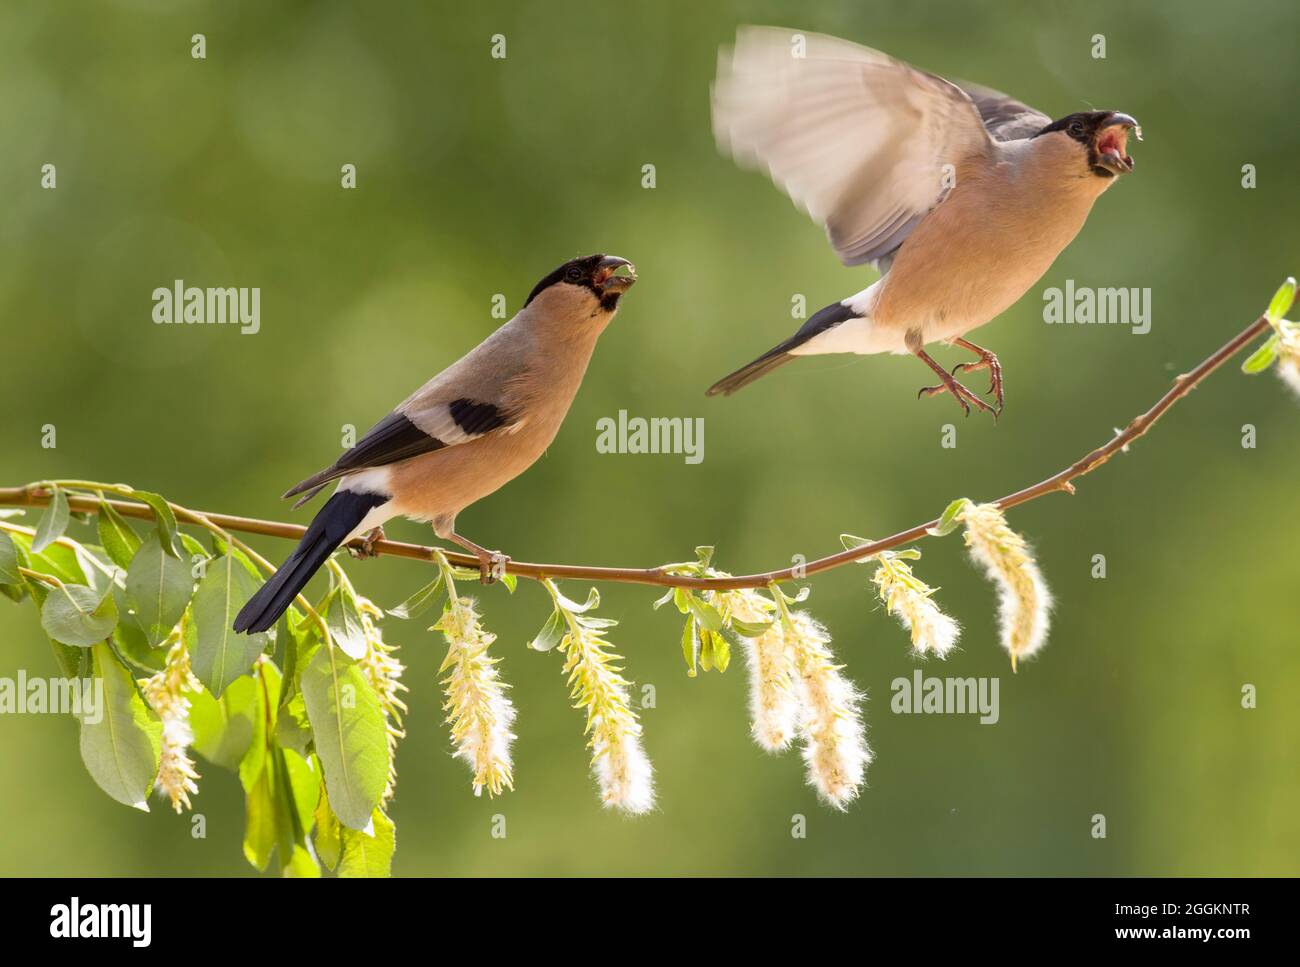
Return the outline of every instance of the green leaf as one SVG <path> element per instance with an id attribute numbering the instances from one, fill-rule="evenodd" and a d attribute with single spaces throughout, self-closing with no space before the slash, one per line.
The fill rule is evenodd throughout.
<path id="1" fill-rule="evenodd" d="M 290 878 L 320 878 L 321 872 L 319 864 L 308 848 L 300 844 L 295 844 L 290 862 L 283 864 L 283 876 Z"/>
<path id="2" fill-rule="evenodd" d="M 162 546 L 169 556 L 180 558 L 182 548 L 179 538 L 177 521 L 169 504 L 161 495 L 152 492 L 132 490 L 128 495 L 132 498 L 148 504 L 154 511 Z"/>
<path id="3" fill-rule="evenodd" d="M 279 619 L 274 630 L 274 640 L 276 647 L 280 649 L 283 657 L 283 681 L 280 700 L 281 710 L 294 697 L 299 695 L 298 676 L 298 664 L 299 658 L 319 632 L 319 627 L 315 622 L 305 623 L 294 608 L 290 607 Z"/>
<path id="4" fill-rule="evenodd" d="M 282 866 L 286 876 L 318 876 L 319 870 L 306 847 L 321 791 L 321 778 L 310 761 L 292 750 L 274 748 L 273 753 L 273 780 L 277 797 L 277 832 Z"/>
<path id="5" fill-rule="evenodd" d="M 41 609 L 41 626 L 52 639 L 68 645 L 89 647 L 106 640 L 118 624 L 118 612 L 111 593 L 102 593 L 85 585 L 65 584 L 60 588 L 53 588 L 46 598 Z"/>
<path id="6" fill-rule="evenodd" d="M 716 632 L 707 632 L 705 636 L 711 640 L 711 657 L 714 665 L 720 673 L 726 672 L 731 659 L 730 646 L 724 636 Z"/>
<path id="7" fill-rule="evenodd" d="M 341 853 L 341 825 L 329 805 L 327 792 L 322 784 L 315 816 L 315 844 L 318 855 L 328 869 L 334 870 L 339 861 Z"/>
<path id="8" fill-rule="evenodd" d="M 1298 283 L 1294 277 L 1288 277 L 1274 295 L 1266 313 L 1270 323 L 1275 323 L 1282 318 L 1291 307 L 1295 298 Z"/>
<path id="9" fill-rule="evenodd" d="M 684 627 L 682 639 L 682 649 L 687 668 L 688 677 L 697 677 L 697 667 L 700 651 L 700 643 L 696 628 L 696 617 L 692 614 L 687 620 Z"/>
<path id="10" fill-rule="evenodd" d="M 183 532 L 179 532 L 179 539 L 183 549 L 188 557 L 192 575 L 195 557 L 211 560 L 215 555 L 210 553 L 204 545 L 192 536 Z M 223 553 L 225 548 L 223 543 Z"/>
<path id="11" fill-rule="evenodd" d="M 736 632 L 742 636 L 748 638 L 755 638 L 764 633 L 774 623 L 773 621 L 761 622 L 748 622 L 737 619 L 733 617 L 730 621 L 730 627 Z"/>
<path id="12" fill-rule="evenodd" d="M 208 761 L 228 769 L 237 770 L 250 749 L 256 730 L 256 723 L 262 715 L 260 685 L 252 676 L 243 676 L 230 685 L 221 699 L 216 699 L 205 689 L 186 694 L 191 703 L 190 724 L 195 736 L 192 746 Z"/>
<path id="13" fill-rule="evenodd" d="M 0 531 L 0 584 L 9 585 L 22 585 L 24 580 L 18 569 L 20 565 L 17 546 L 7 532 Z"/>
<path id="14" fill-rule="evenodd" d="M 21 549 L 27 546 L 29 557 L 28 568 L 54 576 L 65 583 L 78 584 L 89 583 L 87 575 L 83 571 L 83 564 L 88 564 L 76 552 L 73 548 L 60 544 L 52 544 L 41 552 L 30 551 L 30 545 L 25 545 L 26 535 L 13 534 L 13 541 Z"/>
<path id="15" fill-rule="evenodd" d="M 657 610 L 662 606 L 674 600 L 675 589 L 671 588 L 652 603 L 652 609 Z"/>
<path id="16" fill-rule="evenodd" d="M 929 536 L 942 537 L 950 533 L 959 526 L 961 513 L 971 502 L 966 498 L 958 498 L 950 503 L 943 512 L 936 527 L 926 529 Z"/>
<path id="17" fill-rule="evenodd" d="M 672 593 L 675 606 L 678 608 L 679 612 L 685 615 L 691 613 L 690 601 L 691 595 L 687 589 L 680 588 L 674 588 Z"/>
<path id="18" fill-rule="evenodd" d="M 239 765 L 241 783 L 246 791 L 246 815 L 244 853 L 251 865 L 260 870 L 266 870 L 273 852 L 278 852 L 280 866 L 285 876 L 319 876 L 319 869 L 307 845 L 321 786 L 321 778 L 310 763 L 296 752 L 278 747 L 273 738 L 282 677 L 272 662 L 263 661 L 253 675 L 241 678 L 239 682 L 249 682 L 253 690 L 251 697 L 244 700 L 254 709 L 252 739 Z M 237 692 L 237 682 L 228 691 L 228 697 Z"/>
<path id="19" fill-rule="evenodd" d="M 125 574 L 108 557 L 101 547 L 94 545 L 85 545 L 73 542 L 73 552 L 79 567 L 86 576 L 86 583 L 102 594 L 112 587 L 123 586 Z"/>
<path id="20" fill-rule="evenodd" d="M 277 842 L 276 805 L 274 791 L 269 773 L 264 767 L 257 774 L 251 787 L 246 791 L 245 808 L 245 832 L 243 842 L 243 850 L 246 860 L 260 872 L 266 871 Z"/>
<path id="21" fill-rule="evenodd" d="M 89 661 L 91 653 L 87 648 L 71 647 L 48 637 L 59 670 L 66 679 L 88 677 L 90 673 Z M 39 610 L 43 608 L 51 588 L 43 583 L 33 581 L 27 586 Z"/>
<path id="22" fill-rule="evenodd" d="M 560 610 L 553 610 L 551 614 L 539 633 L 528 644 L 528 648 L 541 652 L 547 652 L 551 650 L 562 640 L 565 628 L 565 620 Z"/>
<path id="23" fill-rule="evenodd" d="M 191 613 L 196 632 L 196 639 L 191 652 L 191 666 L 195 675 L 214 696 L 220 697 L 230 683 L 249 670 L 255 660 L 266 648 L 269 638 L 268 633 L 242 634 L 234 632 L 232 626 L 238 612 L 257 590 L 257 583 L 230 553 L 208 563 L 205 574 L 194 595 Z"/>
<path id="24" fill-rule="evenodd" d="M 700 665 L 706 672 L 716 668 L 720 673 L 725 671 L 730 661 L 730 645 L 719 632 L 708 630 L 699 630 L 700 650 Z"/>
<path id="25" fill-rule="evenodd" d="M 341 652 L 326 645 L 317 645 L 303 660 L 300 683 L 315 741 L 316 752 L 322 764 L 331 807 L 342 823 L 354 829 L 364 828 L 370 821 L 372 812 L 379 803 L 386 784 L 389 761 L 385 720 L 379 701 L 360 668 Z"/>
<path id="26" fill-rule="evenodd" d="M 326 600 L 326 622 L 334 642 L 350 659 L 359 660 L 367 653 L 367 644 L 358 603 L 352 590 L 347 585 L 341 585 L 332 591 Z"/>
<path id="27" fill-rule="evenodd" d="M 401 619 L 412 619 L 423 613 L 439 600 L 443 579 L 442 571 L 439 570 L 437 577 L 431 582 L 420 589 L 400 604 L 387 611 L 389 615 Z"/>
<path id="28" fill-rule="evenodd" d="M 124 589 L 115 586 L 112 593 L 119 613 L 119 621 L 113 635 L 113 641 L 120 656 L 141 670 L 151 675 L 165 667 L 167 653 L 167 649 L 153 646 L 139 627 L 130 613 Z M 191 635 L 187 640 L 187 646 L 192 640 L 192 628 Z"/>
<path id="29" fill-rule="evenodd" d="M 1277 334 L 1273 334 L 1253 353 L 1248 357 L 1242 365 L 1242 372 L 1248 374 L 1255 374 L 1265 370 L 1277 359 L 1277 348 L 1280 342 L 1280 338 Z"/>
<path id="30" fill-rule="evenodd" d="M 774 591 L 781 595 L 782 599 L 788 604 L 797 604 L 802 603 L 807 600 L 811 593 L 811 587 L 806 585 L 798 589 L 796 594 L 792 596 L 788 594 L 779 586 L 775 586 Z"/>
<path id="31" fill-rule="evenodd" d="M 280 707 L 276 724 L 276 740 L 282 747 L 293 750 L 304 756 L 308 753 L 314 738 L 308 721 L 304 697 L 299 692 Z"/>
<path id="32" fill-rule="evenodd" d="M 513 595 L 517 587 L 518 579 L 517 575 L 509 573 L 503 573 L 499 579 L 500 583 L 506 587 L 509 593 Z"/>
<path id="33" fill-rule="evenodd" d="M 156 645 L 167 637 L 185 612 L 193 592 L 193 583 L 189 565 L 165 551 L 158 532 L 152 532 L 144 540 L 131 561 L 126 580 L 127 600 L 133 612 L 136 623 L 145 634 L 151 644 Z"/>
<path id="34" fill-rule="evenodd" d="M 253 692 L 250 700 L 253 710 L 252 720 L 253 730 L 252 739 L 245 754 L 239 763 L 238 770 L 241 783 L 246 792 L 251 792 L 268 766 L 268 760 L 271 753 L 268 737 L 268 728 L 274 726 L 274 716 L 277 705 L 280 679 L 277 669 L 271 663 L 263 663 L 249 677 Z"/>
<path id="35" fill-rule="evenodd" d="M 124 570 L 129 569 L 132 560 L 141 543 L 140 539 L 119 513 L 101 494 L 98 524 L 98 532 L 101 544 L 113 563 Z"/>
<path id="36" fill-rule="evenodd" d="M 591 587 L 588 597 L 584 604 L 579 604 L 557 592 L 557 601 L 560 607 L 573 614 L 581 614 L 598 606 L 600 601 L 600 595 L 597 588 Z"/>
<path id="37" fill-rule="evenodd" d="M 723 621 L 721 616 L 713 606 L 693 594 L 688 594 L 688 604 L 702 629 L 712 632 L 720 631 L 723 626 Z"/>
<path id="38" fill-rule="evenodd" d="M 216 550 L 213 556 L 218 557 L 224 554 L 231 554 L 243 566 L 245 570 L 254 580 L 259 587 L 264 577 L 263 570 L 239 548 L 232 545 L 228 545 L 214 535 L 213 540 Z M 182 533 L 182 540 L 189 548 L 189 540 L 188 535 Z"/>
<path id="39" fill-rule="evenodd" d="M 66 495 L 61 488 L 54 487 L 50 502 L 37 525 L 32 547 L 33 553 L 40 553 L 56 541 L 64 534 L 70 519 L 69 506 Z"/>
<path id="40" fill-rule="evenodd" d="M 71 679 L 90 677 L 91 649 L 69 647 L 53 639 L 49 639 L 57 665 L 63 677 Z"/>
<path id="41" fill-rule="evenodd" d="M 93 779 L 112 799 L 148 812 L 147 797 L 158 771 L 162 724 L 142 698 L 133 678 L 105 643 L 93 647 L 93 672 L 103 683 L 102 707 L 98 709 L 99 715 L 83 714 L 81 718 L 80 750 L 84 764 Z"/>
<path id="42" fill-rule="evenodd" d="M 395 848 L 395 826 L 380 808 L 373 811 L 371 833 L 346 828 L 341 831 L 341 856 L 338 867 L 338 876 L 343 877 L 387 877 L 391 875 L 391 863 Z"/>

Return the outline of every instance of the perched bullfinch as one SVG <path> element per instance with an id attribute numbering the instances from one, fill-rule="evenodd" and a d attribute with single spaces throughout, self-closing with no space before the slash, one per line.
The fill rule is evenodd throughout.
<path id="1" fill-rule="evenodd" d="M 596 342 L 617 311 L 621 297 L 636 279 L 634 266 L 625 259 L 598 254 L 569 261 L 543 278 L 530 293 L 522 309 L 478 346 L 416 391 L 329 466 L 290 489 L 284 496 L 302 495 L 295 508 L 336 480 L 336 490 L 313 519 L 298 547 L 240 611 L 233 626 L 236 631 L 259 632 L 270 628 L 335 549 L 363 534 L 368 544 L 382 535 L 381 524 L 399 515 L 431 523 L 437 535 L 474 553 L 487 580 L 490 567 L 507 559 L 455 533 L 457 512 L 509 482 L 534 463 L 555 437 L 581 384 Z"/>
<path id="2" fill-rule="evenodd" d="M 999 92 L 966 83 L 953 83 L 868 48 L 831 37 L 774 28 L 745 27 L 739 30 L 734 50 L 721 52 L 713 96 L 713 122 L 718 145 L 744 167 L 761 169 L 823 228 L 844 265 L 873 264 L 883 274 L 873 285 L 814 314 L 793 336 L 709 388 L 708 395 L 729 394 L 798 356 L 838 353 L 911 353 L 936 372 L 941 384 L 920 390 L 925 395 L 949 392 L 969 415 L 971 406 L 999 413 L 1005 400 L 998 357 L 963 337 L 1006 310 L 1034 284 L 1081 229 L 1096 199 L 1134 165 L 1125 148 L 1129 130 L 1142 137 L 1135 118 L 1103 110 L 1071 114 L 1056 121 Z M 979 357 L 949 373 L 924 350 L 932 342 L 954 343 Z M 960 369 L 989 370 L 996 409 L 953 378 Z"/>

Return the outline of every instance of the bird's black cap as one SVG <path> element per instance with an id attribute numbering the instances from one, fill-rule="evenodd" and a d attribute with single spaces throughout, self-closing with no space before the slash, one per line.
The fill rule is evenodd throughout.
<path id="1" fill-rule="evenodd" d="M 635 266 L 625 258 L 599 254 L 569 260 L 544 277 L 532 290 L 525 303 L 525 307 L 544 290 L 555 284 L 568 284 L 589 288 L 601 301 L 602 307 L 611 310 L 616 307 L 621 294 L 627 290 L 636 279 Z M 626 267 L 630 272 L 626 275 L 614 275 L 618 270 Z"/>
<path id="2" fill-rule="evenodd" d="M 1128 114 L 1112 111 L 1088 111 L 1067 115 L 1042 128 L 1034 137 L 1038 137 L 1053 132 L 1062 132 L 1087 148 L 1089 164 L 1095 174 L 1105 177 L 1112 177 L 1118 171 L 1132 171 L 1132 159 L 1121 153 L 1098 151 L 1098 132 L 1117 124 L 1132 130 L 1141 141 L 1141 130 L 1137 120 Z"/>

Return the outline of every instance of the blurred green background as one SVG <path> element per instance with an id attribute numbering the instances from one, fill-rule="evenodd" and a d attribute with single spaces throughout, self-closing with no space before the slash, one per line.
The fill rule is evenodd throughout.
<path id="1" fill-rule="evenodd" d="M 1049 475 L 1103 441 L 1259 312 L 1283 277 L 1298 270 L 1296 4 L 978 2 L 504 4 L 120 2 L 6 3 L 0 11 L 0 313 L 0 485 L 61 476 L 132 482 L 192 507 L 305 522 L 277 494 L 336 455 L 342 424 L 364 426 L 492 331 L 491 296 L 505 292 L 512 313 L 539 277 L 570 256 L 604 250 L 635 260 L 642 279 L 602 341 L 570 418 L 547 455 L 520 480 L 461 514 L 462 531 L 522 559 L 643 566 L 689 557 L 695 544 L 717 544 L 719 566 L 749 572 L 832 551 L 841 532 L 881 536 L 935 515 L 955 495 L 989 499 Z M 1048 647 L 1014 677 L 997 642 L 992 588 L 965 561 L 958 537 L 929 542 L 917 569 L 966 628 L 961 651 L 926 674 L 1000 677 L 1002 720 L 890 714 L 890 681 L 917 668 L 902 631 L 869 594 L 865 567 L 819 576 L 809 604 L 862 689 L 875 759 L 861 800 L 843 815 L 817 804 L 796 753 L 769 758 L 749 740 L 744 663 L 690 681 L 683 672 L 676 611 L 651 611 L 652 589 L 606 585 L 603 606 L 632 679 L 656 685 L 658 706 L 642 714 L 661 805 L 639 821 L 601 810 L 587 768 L 580 713 L 569 707 L 558 658 L 524 649 L 550 608 L 537 585 L 481 593 L 518 709 L 515 792 L 495 801 L 473 798 L 465 765 L 450 759 L 435 677 L 444 646 L 418 623 L 388 622 L 412 691 L 396 801 L 397 874 L 1145 873 L 1294 874 L 1300 871 L 1300 612 L 1295 523 L 1300 407 L 1272 376 L 1246 378 L 1232 364 L 1177 408 L 1156 432 L 1079 487 L 1015 511 L 1011 522 L 1033 540 L 1059 602 Z M 1009 90 L 1055 117 L 1091 106 L 1124 109 L 1144 122 L 1137 172 L 1112 189 L 1040 286 L 977 337 L 1002 355 L 1010 400 L 1001 422 L 961 416 L 949 399 L 914 400 L 929 374 L 911 359 L 835 357 L 801 361 L 733 399 L 704 399 L 705 386 L 790 333 L 790 297 L 804 293 L 811 311 L 866 286 L 874 274 L 840 267 L 816 228 L 761 176 L 740 171 L 713 147 L 707 101 L 717 50 L 746 21 L 842 34 L 938 72 Z M 241 874 L 242 796 L 236 776 L 200 762 L 205 841 L 156 799 L 149 816 L 110 802 L 83 770 L 71 717 L 0 715 L 0 874 Z M 1080 285 L 1151 287 L 1154 327 L 1140 338 L 1121 327 L 1045 327 L 1040 290 L 1070 278 Z M 196 286 L 261 286 L 261 332 L 152 324 L 150 291 L 179 277 Z M 705 458 L 597 454 L 595 422 L 623 408 L 634 415 L 705 417 Z M 0 675 L 55 673 L 34 609 L 0 600 Z M 348 563 L 360 591 L 391 607 L 432 575 L 413 561 Z M 396 522 L 389 536 L 427 542 L 427 528 Z M 1259 708 L 1240 708 L 1242 684 L 1258 686 Z M 941 426 L 958 424 L 958 448 L 940 448 Z M 357 165 L 359 188 L 340 188 L 342 164 Z M 57 164 L 57 190 L 39 188 L 44 163 Z M 190 58 L 190 36 L 206 34 L 207 60 Z M 507 36 L 507 59 L 488 56 L 494 33 Z M 1108 578 L 1090 578 L 1093 554 L 1107 556 Z M 260 539 L 259 549 L 280 560 L 289 544 Z M 57 425 L 57 449 L 40 448 L 45 423 Z M 791 837 L 792 815 L 807 815 L 807 839 Z M 1095 813 L 1107 816 L 1106 840 L 1089 835 Z M 1089 56 L 1096 33 L 1107 36 L 1107 59 Z M 1246 163 L 1258 167 L 1257 189 L 1239 184 Z M 641 188 L 642 165 L 656 165 L 657 187 Z M 490 836 L 495 813 L 507 816 L 507 838 Z M 1245 423 L 1257 427 L 1258 447 L 1242 449 Z"/>

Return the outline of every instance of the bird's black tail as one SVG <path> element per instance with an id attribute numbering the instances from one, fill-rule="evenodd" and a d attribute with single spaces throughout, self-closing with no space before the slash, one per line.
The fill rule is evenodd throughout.
<path id="1" fill-rule="evenodd" d="M 861 317 L 860 313 L 842 301 L 824 307 L 807 320 L 794 335 L 745 366 L 718 381 L 706 391 L 706 396 L 729 395 L 795 358 L 793 350 L 846 321 Z"/>
<path id="2" fill-rule="evenodd" d="M 329 499 L 313 519 L 299 545 L 279 569 L 242 608 L 234 621 L 233 628 L 236 632 L 262 632 L 272 627 L 315 573 L 372 509 L 386 502 L 387 496 L 339 490 Z"/>
<path id="3" fill-rule="evenodd" d="M 706 392 L 706 396 L 729 395 L 795 358 L 792 354 L 786 351 L 785 344 L 782 344 L 743 367 L 713 384 Z"/>

